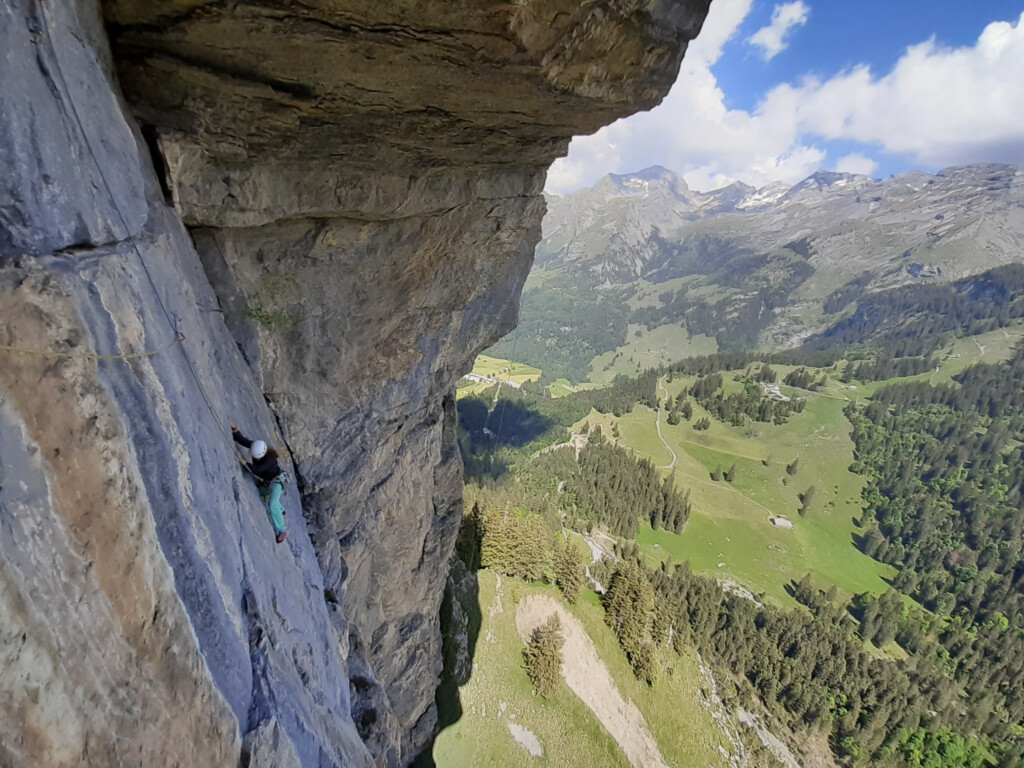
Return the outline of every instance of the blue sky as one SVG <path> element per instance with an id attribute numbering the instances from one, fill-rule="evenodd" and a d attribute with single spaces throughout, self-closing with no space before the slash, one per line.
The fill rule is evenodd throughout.
<path id="1" fill-rule="evenodd" d="M 707 190 L 738 180 L 758 186 L 777 180 L 793 184 L 820 167 L 881 177 L 913 169 L 933 170 L 970 162 L 1024 162 L 1024 0 L 714 0 L 702 33 L 690 46 L 677 83 L 660 108 L 621 121 L 591 136 L 574 139 L 569 156 L 556 162 L 549 173 L 548 190 L 560 194 L 590 184 L 609 172 L 626 173 L 657 163 L 681 172 L 693 188 Z"/>

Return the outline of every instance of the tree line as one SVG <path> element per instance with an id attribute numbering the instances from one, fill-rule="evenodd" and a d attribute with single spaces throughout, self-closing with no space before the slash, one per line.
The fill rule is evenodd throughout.
<path id="1" fill-rule="evenodd" d="M 664 654 L 683 651 L 692 643 L 713 666 L 720 680 L 732 680 L 739 705 L 750 706 L 755 699 L 796 732 L 825 734 L 838 757 L 887 765 L 901 758 L 909 765 L 976 766 L 985 753 L 978 743 L 950 729 L 940 713 L 956 698 L 955 686 L 936 684 L 935 670 L 878 658 L 867 653 L 853 630 L 856 624 L 842 605 L 809 585 L 809 578 L 795 588 L 814 593 L 820 607 L 814 615 L 757 604 L 749 599 L 724 592 L 716 580 L 692 573 L 686 565 L 647 569 L 624 547 L 603 600 L 608 625 L 613 629 L 638 678 L 652 684 L 656 679 Z"/>
<path id="2" fill-rule="evenodd" d="M 689 517 L 691 510 L 689 491 L 683 492 L 677 487 L 673 476 L 662 479 L 658 471 L 648 459 L 636 457 L 630 450 L 608 443 L 593 440 L 581 451 L 578 459 L 572 449 L 554 450 L 538 455 L 523 468 L 522 478 L 525 485 L 553 494 L 566 514 L 568 526 L 578 529 L 604 525 L 615 536 L 632 538 L 636 535 L 640 518 L 648 521 L 653 528 L 681 532 Z"/>
<path id="3" fill-rule="evenodd" d="M 849 382 L 853 380 L 866 381 L 880 381 L 893 378 L 913 376 L 933 370 L 937 366 L 938 362 L 934 356 L 906 357 L 892 357 L 882 353 L 876 359 L 847 364 L 841 377 L 842 382 Z"/>
<path id="4" fill-rule="evenodd" d="M 752 378 L 741 378 L 742 390 L 724 394 L 722 373 L 712 373 L 698 379 L 684 392 L 690 395 L 710 413 L 720 421 L 741 427 L 747 419 L 767 423 L 781 424 L 786 422 L 791 414 L 802 412 L 807 404 L 803 398 L 792 398 L 785 400 L 770 397 L 766 395 L 757 381 Z M 772 371 L 766 364 L 757 375 L 762 375 L 765 370 Z"/>
<path id="5" fill-rule="evenodd" d="M 946 284 L 907 285 L 858 297 L 858 309 L 849 317 L 841 320 L 822 333 L 808 339 L 804 346 L 809 349 L 842 348 L 870 345 L 886 347 L 893 358 L 926 355 L 943 346 L 949 334 L 974 335 L 1005 326 L 1013 320 L 1024 317 L 1024 265 L 1012 264 Z"/>
<path id="6" fill-rule="evenodd" d="M 967 368 L 952 385 L 932 386 L 919 382 L 884 387 L 869 406 L 847 408 L 855 444 L 854 470 L 866 476 L 866 513 L 858 543 L 866 554 L 900 569 L 893 585 L 942 619 L 934 622 L 898 609 L 897 603 L 858 605 L 869 631 L 893 638 L 919 661 L 944 669 L 965 691 L 961 720 L 992 739 L 1006 766 L 1024 753 L 1021 737 L 1024 720 L 1024 504 L 1021 492 L 1024 464 L 1018 441 L 1024 436 L 1024 395 L 1020 384 L 1024 366 L 1024 351 L 1018 351 L 1010 361 Z"/>
<path id="7" fill-rule="evenodd" d="M 502 494 L 495 494 L 483 488 L 476 488 L 473 494 L 474 502 L 463 517 L 456 540 L 456 552 L 468 569 L 489 568 L 501 574 L 527 581 L 547 580 L 556 585 L 570 604 L 575 603 L 585 580 L 585 568 L 581 551 L 563 536 L 560 528 L 553 530 L 551 518 L 514 506 L 508 501 L 501 502 Z"/>

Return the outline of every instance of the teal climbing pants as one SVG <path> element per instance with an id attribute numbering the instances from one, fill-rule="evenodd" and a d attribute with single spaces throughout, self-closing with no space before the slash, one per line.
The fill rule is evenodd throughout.
<path id="1" fill-rule="evenodd" d="M 281 503 L 281 497 L 283 493 L 283 487 L 280 481 L 272 481 L 269 486 L 258 485 L 259 492 L 276 535 L 285 532 L 286 528 L 284 518 L 284 509 Z"/>

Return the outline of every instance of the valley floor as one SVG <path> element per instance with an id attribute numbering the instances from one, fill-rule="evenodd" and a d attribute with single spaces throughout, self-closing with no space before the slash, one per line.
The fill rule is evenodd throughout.
<path id="1" fill-rule="evenodd" d="M 637 552 L 654 572 L 662 564 L 688 563 L 692 571 L 715 577 L 727 592 L 806 613 L 806 607 L 795 599 L 798 583 L 808 574 L 814 587 L 843 604 L 857 594 L 881 595 L 889 590 L 897 570 L 864 554 L 855 544 L 863 529 L 865 476 L 850 470 L 856 458 L 846 406 L 872 397 L 880 387 L 900 381 L 944 383 L 974 363 L 1006 361 L 1024 338 L 1020 325 L 953 341 L 936 356 L 937 366 L 918 375 L 877 382 L 841 382 L 844 363 L 810 371 L 813 380 L 826 382 L 817 392 L 779 384 L 772 392 L 774 399 L 804 398 L 804 407 L 778 424 L 742 419 L 726 424 L 692 398 L 692 418 L 668 424 L 669 404 L 695 384 L 696 376 L 664 374 L 657 380 L 658 409 L 648 394 L 622 416 L 592 410 L 570 427 L 576 441 L 600 443 L 591 430 L 600 425 L 602 437 L 633 451 L 688 494 L 693 508 L 682 534 L 654 528 L 643 519 L 634 542 L 619 541 L 632 558 Z M 462 607 L 483 616 L 470 679 L 460 690 L 461 717 L 439 735 L 433 754 L 438 766 L 629 766 L 643 768 L 796 764 L 787 746 L 729 695 L 729 713 L 718 698 L 715 681 L 692 649 L 668 660 L 654 686 L 638 682 L 606 620 L 598 595 L 585 589 L 577 605 L 567 607 L 553 586 L 500 577 L 485 569 L 479 572 L 478 604 Z M 561 617 L 565 642 L 563 673 L 566 683 L 548 700 L 534 695 L 523 666 L 524 639 L 553 612 Z M 795 743 L 805 765 L 835 765 L 826 735 L 802 733 Z M 874 656 L 906 660 L 907 652 L 894 641 L 863 633 L 852 642 Z M 590 557 L 622 550 L 599 529 L 590 535 L 570 534 L 570 540 Z M 754 386 L 752 371 L 724 371 L 720 383 L 726 395 Z M 575 513 L 574 501 L 561 501 L 562 485 L 550 488 L 550 507 L 566 519 Z M 773 364 L 779 383 L 793 369 Z M 585 399 L 585 405 L 559 424 L 566 425 L 591 406 Z M 787 516 L 793 527 L 775 526 L 781 516 Z M 710 409 L 722 404 L 703 396 Z M 609 359 L 609 371 L 622 360 Z M 917 605 L 905 594 L 904 605 Z"/>
<path id="2" fill-rule="evenodd" d="M 584 421 L 601 425 L 605 435 L 624 445 L 676 477 L 679 486 L 690 489 L 694 509 L 682 535 L 642 526 L 637 539 L 650 561 L 689 562 L 694 570 L 740 583 L 755 595 L 762 594 L 782 605 L 794 604 L 786 588 L 809 572 L 818 584 L 835 584 L 848 595 L 860 592 L 883 593 L 888 587 L 883 578 L 892 575 L 889 568 L 863 555 L 854 545 L 855 519 L 862 513 L 862 477 L 848 471 L 854 456 L 849 424 L 842 412 L 847 400 L 808 394 L 807 409 L 780 426 L 750 422 L 739 428 L 712 419 L 708 431 L 694 431 L 692 424 L 707 413 L 695 404 L 693 420 L 672 426 L 662 418 L 658 435 L 658 414 L 642 405 L 621 417 L 593 412 Z M 815 486 L 815 501 L 805 516 L 798 516 L 799 494 Z M 736 466 L 735 481 L 711 480 L 712 471 Z M 673 397 L 694 378 L 690 377 L 679 377 L 664 386 Z M 773 527 L 771 517 L 784 514 L 795 522 L 792 530 Z M 784 467 L 798 458 L 798 472 L 790 477 Z"/>

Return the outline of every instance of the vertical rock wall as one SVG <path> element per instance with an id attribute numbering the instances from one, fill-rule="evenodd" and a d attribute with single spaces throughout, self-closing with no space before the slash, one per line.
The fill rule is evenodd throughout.
<path id="1" fill-rule="evenodd" d="M 699 29 L 708 1 L 644 0 L 400 3 L 318 0 L 286 3 L 108 0 L 101 5 L 115 52 L 109 58 L 95 5 L 11 0 L 3 7 L 0 110 L 0 345 L 83 354 L 161 353 L 127 360 L 6 355 L 0 368 L 0 593 L 3 762 L 29 766 L 42 733 L 53 764 L 113 763 L 326 765 L 405 764 L 429 743 L 435 721 L 433 694 L 440 668 L 438 609 L 461 507 L 461 466 L 455 441 L 454 384 L 478 352 L 513 327 L 544 208 L 540 194 L 546 167 L 573 135 L 658 102 L 674 78 L 685 44 Z M 298 482 L 288 490 L 289 542 L 275 546 L 254 488 L 238 467 L 225 427 L 228 418 L 291 449 Z M 125 117 L 114 81 L 115 68 L 135 119 Z M 134 740 L 122 738 L 128 723 L 147 723 Z M 58 609 L 62 590 L 74 610 Z"/>
<path id="2" fill-rule="evenodd" d="M 324 585 L 294 486 L 286 499 L 292 514 L 290 540 L 277 546 L 253 484 L 239 469 L 226 425 L 231 418 L 250 432 L 274 436 L 275 423 L 256 381 L 216 308 L 217 302 L 186 229 L 164 202 L 146 152 L 115 92 L 95 4 L 6 3 L 0 28 L 11 42 L 1 55 L 3 159 L 0 187 L 0 344 L 27 352 L 0 351 L 0 763 L 6 766 L 237 765 L 243 752 L 251 765 L 370 765 L 352 722 L 346 654 L 348 630 L 339 606 L 325 599 Z"/>
<path id="3" fill-rule="evenodd" d="M 322 570 L 337 589 L 345 567 L 345 611 L 352 620 L 352 653 L 364 657 L 398 725 L 387 736 L 402 735 L 401 755 L 414 754 L 430 740 L 436 717 L 432 699 L 441 669 L 439 607 L 461 509 L 462 473 L 455 438 L 454 384 L 477 353 L 513 323 L 531 255 L 524 243 L 536 241 L 541 199 L 522 189 L 528 179 L 514 178 L 486 197 L 478 188 L 460 204 L 391 221 L 301 220 L 255 227 L 197 231 L 197 241 L 208 263 L 224 258 L 231 283 L 215 285 L 222 296 L 239 292 L 259 313 L 238 336 L 254 335 L 264 391 L 279 417 L 303 478 L 302 491 Z M 362 734 L 369 739 L 382 738 L 368 723 Z M 364 706 L 380 712 L 377 700 Z"/>

